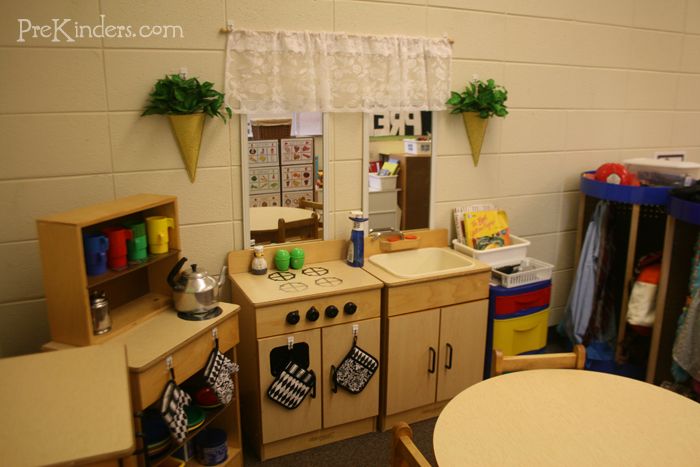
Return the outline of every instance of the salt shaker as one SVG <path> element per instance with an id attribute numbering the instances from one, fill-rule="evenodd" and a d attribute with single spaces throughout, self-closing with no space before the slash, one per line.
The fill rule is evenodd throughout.
<path id="1" fill-rule="evenodd" d="M 264 257 L 263 252 L 263 245 L 256 245 L 253 247 L 254 251 L 254 257 L 251 264 L 251 272 L 256 275 L 263 275 L 267 273 L 267 263 Z"/>
<path id="2" fill-rule="evenodd" d="M 104 292 L 99 291 L 95 291 L 90 294 L 91 311 L 93 326 L 93 334 L 98 335 L 105 334 L 111 330 L 111 319 L 109 313 L 109 304 L 105 296 Z"/>

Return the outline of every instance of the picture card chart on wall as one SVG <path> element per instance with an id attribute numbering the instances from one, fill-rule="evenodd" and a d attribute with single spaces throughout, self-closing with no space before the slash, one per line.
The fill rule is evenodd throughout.
<path id="1" fill-rule="evenodd" d="M 250 207 L 282 206 L 291 207 L 298 207 L 300 199 L 304 198 L 310 201 L 314 200 L 314 138 L 304 137 L 302 138 L 287 138 L 279 140 L 256 140 L 248 142 L 249 180 L 250 197 L 249 202 Z"/>

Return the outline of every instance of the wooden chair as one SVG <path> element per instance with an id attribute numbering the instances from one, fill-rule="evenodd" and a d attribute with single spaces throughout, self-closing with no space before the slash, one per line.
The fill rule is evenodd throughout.
<path id="1" fill-rule="evenodd" d="M 277 243 L 283 243 L 292 239 L 306 240 L 319 238 L 319 217 L 314 211 L 310 218 L 295 221 L 287 222 L 281 217 L 278 221 L 277 237 L 276 239 Z"/>
<path id="2" fill-rule="evenodd" d="M 583 369 L 585 362 L 586 354 L 585 347 L 579 344 L 574 347 L 573 352 L 565 353 L 538 354 L 511 356 L 504 356 L 500 350 L 494 349 L 493 351 L 491 376 L 496 376 L 508 372 L 536 369 Z"/>
<path id="3" fill-rule="evenodd" d="M 406 422 L 400 422 L 393 427 L 391 465 L 391 467 L 431 467 L 431 465 L 418 449 L 413 441 L 413 435 L 411 427 Z"/>
<path id="4" fill-rule="evenodd" d="M 299 199 L 299 208 L 306 209 L 310 209 L 314 211 L 319 217 L 319 226 L 321 227 L 323 224 L 322 220 L 323 208 L 323 202 L 316 202 L 307 200 L 304 198 Z"/>

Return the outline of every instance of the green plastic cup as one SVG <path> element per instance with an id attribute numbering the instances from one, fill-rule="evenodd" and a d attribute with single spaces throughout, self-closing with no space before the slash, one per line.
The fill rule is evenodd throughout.
<path id="1" fill-rule="evenodd" d="M 290 254 L 288 251 L 281 249 L 276 252 L 274 259 L 275 264 L 276 268 L 280 271 L 288 271 L 290 264 Z"/>
<path id="2" fill-rule="evenodd" d="M 303 267 L 305 254 L 303 250 L 299 247 L 291 249 L 290 260 L 290 267 L 293 269 L 300 269 Z"/>

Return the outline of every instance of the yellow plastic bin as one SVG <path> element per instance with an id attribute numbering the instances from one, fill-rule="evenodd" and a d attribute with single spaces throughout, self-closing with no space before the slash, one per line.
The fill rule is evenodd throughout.
<path id="1" fill-rule="evenodd" d="M 547 331 L 549 308 L 527 315 L 505 319 L 494 319 L 493 348 L 502 351 L 504 355 L 515 355 L 527 352 L 537 351 L 544 348 L 547 343 Z"/>

